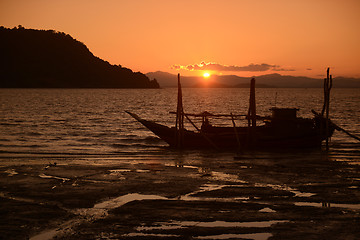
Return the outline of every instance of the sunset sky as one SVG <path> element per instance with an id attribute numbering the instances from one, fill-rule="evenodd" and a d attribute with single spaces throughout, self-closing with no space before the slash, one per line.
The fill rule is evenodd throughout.
<path id="1" fill-rule="evenodd" d="M 93 54 L 113 64 L 118 64 L 143 73 L 154 71 L 179 72 L 184 75 L 202 75 L 206 70 L 213 74 L 233 74 L 241 76 L 253 76 L 274 73 L 289 75 L 316 77 L 324 77 L 327 66 L 331 67 L 333 76 L 360 77 L 360 0 L 354 0 L 180 0 L 8 0 L 0 0 L 0 25 L 9 28 L 21 25 L 26 28 L 51 29 L 67 33 L 86 44 Z"/>

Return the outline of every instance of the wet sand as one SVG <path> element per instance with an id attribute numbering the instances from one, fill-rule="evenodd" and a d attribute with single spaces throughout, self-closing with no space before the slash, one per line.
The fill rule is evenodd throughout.
<path id="1" fill-rule="evenodd" d="M 234 159 L 235 154 L 226 156 L 208 153 L 209 161 L 195 162 L 191 163 L 179 161 L 166 162 L 158 161 L 104 161 L 100 158 L 90 161 L 64 160 L 51 157 L 45 159 L 38 157 L 20 164 L 19 159 L 3 163 L 0 168 L 0 239 L 179 239 L 360 239 L 360 165 L 342 161 L 331 154 L 325 154 L 317 151 L 309 153 L 243 153 Z"/>

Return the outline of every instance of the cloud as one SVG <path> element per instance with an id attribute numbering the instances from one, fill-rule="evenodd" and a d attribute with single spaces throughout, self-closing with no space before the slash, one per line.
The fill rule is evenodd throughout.
<path id="1" fill-rule="evenodd" d="M 277 67 L 274 67 L 270 70 L 277 71 L 297 71 L 295 69 L 283 68 L 279 67 L 281 66 L 275 66 Z"/>
<path id="2" fill-rule="evenodd" d="M 223 65 L 218 63 L 208 62 L 209 63 L 203 62 L 202 62 L 198 64 L 182 65 L 177 64 L 172 66 L 172 69 L 179 70 L 184 70 L 193 71 L 202 70 L 217 71 L 221 72 L 222 71 L 242 71 L 255 72 L 259 72 L 271 70 L 276 71 L 296 71 L 292 69 L 289 69 L 281 68 L 281 66 L 268 64 L 264 63 L 260 64 L 254 64 L 252 63 L 246 66 L 227 65 Z"/>

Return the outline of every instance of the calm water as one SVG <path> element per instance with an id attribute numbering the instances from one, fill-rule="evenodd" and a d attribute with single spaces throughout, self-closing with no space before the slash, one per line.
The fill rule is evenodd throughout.
<path id="1" fill-rule="evenodd" d="M 144 118 L 157 121 L 169 125 L 174 125 L 175 116 L 167 113 L 176 109 L 176 89 L 147 90 L 103 89 L 0 89 L 0 155 L 7 156 L 46 154 L 59 156 L 76 155 L 107 155 L 111 156 L 153 154 L 171 154 L 166 144 L 152 134 L 123 111 L 129 110 Z M 242 114 L 247 113 L 249 93 L 249 89 L 183 89 L 184 108 L 186 112 L 196 113 L 206 110 L 210 112 L 227 114 L 231 112 L 235 114 Z M 258 115 L 269 115 L 269 107 L 295 107 L 300 108 L 299 115 L 305 117 L 312 117 L 311 109 L 321 112 L 323 98 L 322 89 L 256 89 Z M 360 136 L 360 89 L 333 89 L 331 93 L 331 113 L 332 120 L 355 135 Z M 332 141 L 332 147 L 337 151 L 355 151 L 355 157 L 360 151 L 360 146 L 357 141 L 339 132 L 335 132 Z M 231 125 L 231 120 L 221 121 L 216 119 L 218 124 Z"/>

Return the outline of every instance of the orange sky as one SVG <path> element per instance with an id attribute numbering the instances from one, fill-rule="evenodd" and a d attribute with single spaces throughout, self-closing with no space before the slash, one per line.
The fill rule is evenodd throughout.
<path id="1" fill-rule="evenodd" d="M 114 64 L 118 64 L 143 73 L 160 70 L 175 73 L 179 72 L 184 75 L 203 75 L 203 68 L 217 69 L 216 73 L 244 76 L 262 75 L 275 72 L 284 75 L 300 75 L 314 77 L 324 76 L 327 65 L 334 76 L 360 77 L 360 0 L 354 0 L 180 0 L 8 0 L 0 0 L 0 25 L 11 28 L 20 24 L 26 28 L 45 29 L 52 29 L 65 32 L 82 42 L 97 56 Z M 191 71 L 187 69 L 201 69 Z"/>

